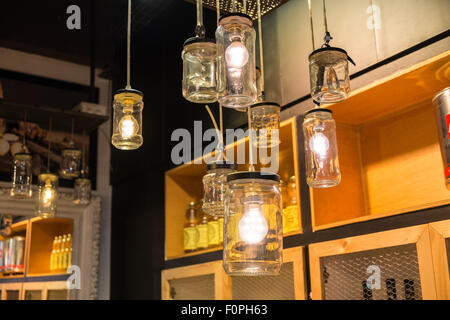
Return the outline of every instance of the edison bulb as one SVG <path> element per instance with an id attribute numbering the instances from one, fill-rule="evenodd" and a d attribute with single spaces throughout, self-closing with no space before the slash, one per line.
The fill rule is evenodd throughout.
<path id="1" fill-rule="evenodd" d="M 240 68 L 244 67 L 247 63 L 249 59 L 249 53 L 247 49 L 242 43 L 241 41 L 233 41 L 227 48 L 225 54 L 225 58 L 228 66 L 234 68 Z"/>
<path id="2" fill-rule="evenodd" d="M 326 156 L 329 148 L 329 141 L 327 137 L 322 133 L 320 132 L 316 132 L 311 139 L 309 143 L 310 148 L 317 156 L 322 157 Z"/>
<path id="3" fill-rule="evenodd" d="M 126 115 L 124 116 L 123 116 L 119 123 L 119 131 L 122 138 L 127 139 L 128 139 L 134 136 L 138 132 L 139 126 L 139 125 L 135 119 L 132 115 Z"/>
<path id="4" fill-rule="evenodd" d="M 47 181 L 44 188 L 43 193 L 43 204 L 46 206 L 53 201 L 55 193 L 54 189 L 53 189 L 50 181 Z"/>
<path id="5" fill-rule="evenodd" d="M 266 236 L 268 232 L 268 224 L 261 210 L 260 205 L 251 205 L 246 208 L 243 216 L 239 222 L 238 226 L 240 237 L 244 242 L 251 243 L 257 243 L 263 240 Z"/>

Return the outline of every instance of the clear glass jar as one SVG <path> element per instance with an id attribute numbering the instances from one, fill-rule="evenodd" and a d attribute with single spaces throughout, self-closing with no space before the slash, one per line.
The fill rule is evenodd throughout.
<path id="1" fill-rule="evenodd" d="M 223 217 L 224 213 L 224 197 L 226 189 L 226 179 L 227 175 L 236 171 L 237 169 L 237 164 L 232 163 L 220 162 L 215 162 L 207 164 L 207 174 L 203 178 L 203 186 L 204 192 L 203 203 L 202 207 L 203 211 L 212 216 L 219 217 Z"/>
<path id="2" fill-rule="evenodd" d="M 185 41 L 182 54 L 183 64 L 183 74 L 182 89 L 183 97 L 189 101 L 196 103 L 212 103 L 217 101 L 216 74 L 216 45 L 214 40 L 204 38 L 194 37 Z"/>
<path id="3" fill-rule="evenodd" d="M 238 172 L 227 175 L 227 181 L 228 187 L 226 192 L 225 201 L 224 234 L 223 265 L 227 275 L 275 275 L 279 273 L 282 262 L 283 241 L 282 236 L 282 201 L 279 186 L 280 178 L 276 174 L 256 172 Z"/>
<path id="4" fill-rule="evenodd" d="M 18 198 L 28 198 L 32 196 L 32 190 L 31 186 L 32 182 L 32 158 L 31 154 L 27 153 L 16 153 L 14 156 L 13 165 L 13 169 L 12 184 L 10 192 L 11 196 Z"/>
<path id="5" fill-rule="evenodd" d="M 345 100 L 350 91 L 350 85 L 348 61 L 354 63 L 348 55 L 346 51 L 342 49 L 333 47 L 325 47 L 316 50 L 309 55 L 310 84 L 311 90 L 311 95 L 314 100 L 320 103 L 332 103 Z"/>
<path id="6" fill-rule="evenodd" d="M 336 124 L 332 117 L 332 111 L 327 109 L 317 108 L 306 112 L 304 116 L 303 128 L 305 149 L 306 175 L 308 186 L 315 188 L 323 188 L 334 187 L 340 183 L 341 177 L 339 165 L 337 140 L 336 135 Z"/>
<path id="7" fill-rule="evenodd" d="M 60 165 L 60 169 L 59 173 L 60 177 L 67 179 L 71 179 L 76 178 L 80 176 L 81 162 L 81 156 L 82 154 L 80 149 L 74 148 L 69 148 L 67 149 L 63 149 L 61 154 L 62 158 Z"/>
<path id="8" fill-rule="evenodd" d="M 253 27 L 253 23 L 250 17 L 244 14 L 238 13 L 231 13 L 225 15 L 220 18 L 218 27 L 216 31 L 217 53 L 217 87 L 219 103 L 226 107 L 233 108 L 237 108 L 248 107 L 256 101 L 257 95 L 255 68 L 255 43 L 256 33 Z"/>
<path id="9" fill-rule="evenodd" d="M 73 203 L 77 205 L 87 205 L 90 203 L 91 197 L 91 183 L 90 179 L 84 178 L 80 178 L 75 180 L 74 191 L 74 198 Z"/>
<path id="10" fill-rule="evenodd" d="M 58 197 L 58 176 L 54 174 L 49 173 L 45 173 L 38 176 L 38 189 L 37 206 L 37 210 L 36 215 L 45 218 L 54 217 L 56 210 L 56 204 Z"/>
<path id="11" fill-rule="evenodd" d="M 280 120 L 280 105 L 276 103 L 272 102 L 260 102 L 255 104 L 250 108 L 251 126 L 255 133 L 254 145 L 259 148 L 271 148 L 277 146 L 280 142 L 279 138 Z"/>
<path id="12" fill-rule="evenodd" d="M 117 149 L 126 150 L 131 150 L 139 148 L 143 144 L 142 129 L 143 93 L 137 90 L 131 89 L 122 89 L 115 92 L 113 107 L 114 111 L 113 120 L 113 128 L 112 143 Z"/>

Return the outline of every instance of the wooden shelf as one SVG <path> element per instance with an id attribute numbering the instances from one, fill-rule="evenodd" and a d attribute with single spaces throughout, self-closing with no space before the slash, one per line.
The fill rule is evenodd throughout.
<path id="1" fill-rule="evenodd" d="M 206 166 L 205 157 L 194 160 L 187 164 L 182 165 L 166 172 L 165 177 L 165 215 L 166 237 L 165 254 L 166 260 L 185 257 L 220 250 L 220 248 L 214 248 L 185 254 L 183 248 L 183 231 L 185 220 L 185 215 L 189 202 L 201 199 L 203 195 L 202 177 L 206 174 Z M 297 132 L 296 119 L 292 118 L 284 121 L 280 125 L 279 168 L 278 173 L 282 180 L 286 181 L 292 176 L 299 178 L 297 152 Z M 236 156 L 238 148 L 245 147 L 246 153 L 248 153 L 248 137 L 226 146 L 225 151 L 234 148 L 234 156 Z M 248 165 L 239 165 L 238 170 L 243 171 L 248 169 Z M 301 221 L 301 210 L 299 201 L 298 208 L 298 214 L 299 224 Z M 299 184 L 297 180 L 297 199 L 300 199 Z M 299 230 L 288 234 L 289 235 L 301 233 L 301 225 Z M 261 165 L 257 165 L 257 170 Z M 248 154 L 246 160 L 248 163 Z"/>
<path id="2" fill-rule="evenodd" d="M 328 189 L 310 189 L 311 211 L 314 231 L 318 230 L 442 205 L 450 203 L 450 192 L 445 186 L 442 161 L 438 141 L 438 134 L 433 111 L 432 98 L 450 83 L 449 65 L 450 61 L 450 51 L 440 55 L 355 91 L 345 101 L 328 106 L 333 112 L 337 125 L 337 135 L 342 181 L 337 187 Z"/>

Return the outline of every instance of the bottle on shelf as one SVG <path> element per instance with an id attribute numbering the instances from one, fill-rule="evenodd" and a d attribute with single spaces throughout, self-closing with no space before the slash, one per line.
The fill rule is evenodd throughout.
<path id="1" fill-rule="evenodd" d="M 54 267 L 53 271 L 58 271 L 60 267 L 61 261 L 61 253 L 62 241 L 62 237 L 58 235 L 56 245 L 56 249 L 54 261 Z"/>
<path id="2" fill-rule="evenodd" d="M 187 253 L 195 251 L 197 249 L 198 237 L 197 223 L 198 219 L 196 213 L 195 202 L 190 202 L 188 208 L 186 212 L 186 221 L 184 227 L 184 252 Z"/>
<path id="3" fill-rule="evenodd" d="M 200 214 L 197 226 L 198 234 L 198 238 L 197 249 L 200 250 L 207 249 L 208 247 L 208 215 L 201 208 L 199 205 L 198 210 Z"/>
<path id="4" fill-rule="evenodd" d="M 219 245 L 223 245 L 223 232 L 224 222 L 224 218 L 222 217 L 218 217 L 218 233 L 219 241 Z"/>
<path id="5" fill-rule="evenodd" d="M 211 248 L 218 247 L 220 243 L 219 234 L 219 226 L 218 217 L 216 216 L 208 216 L 208 247 Z"/>
<path id="6" fill-rule="evenodd" d="M 67 244 L 67 248 L 66 265 L 66 269 L 71 266 L 72 250 L 72 238 L 71 234 L 68 234 L 67 237 L 66 246 Z"/>
<path id="7" fill-rule="evenodd" d="M 64 255 L 66 247 L 67 235 L 63 235 L 62 237 L 59 258 L 58 271 L 60 271 L 64 270 L 65 266 L 64 267 L 65 262 L 64 259 Z"/>
<path id="8" fill-rule="evenodd" d="M 52 271 L 56 270 L 56 254 L 57 250 L 58 236 L 55 236 L 53 241 L 51 254 L 50 257 L 50 271 Z"/>
<path id="9" fill-rule="evenodd" d="M 299 230 L 299 219 L 298 210 L 297 191 L 296 176 L 291 176 L 286 187 L 286 191 L 287 197 L 286 201 L 283 200 L 285 207 L 283 210 L 283 233 L 287 233 L 297 231 Z"/>

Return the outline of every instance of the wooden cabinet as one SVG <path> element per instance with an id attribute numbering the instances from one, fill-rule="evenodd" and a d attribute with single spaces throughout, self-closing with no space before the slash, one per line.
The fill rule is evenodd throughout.
<path id="1" fill-rule="evenodd" d="M 0 289 L 1 293 L 0 300 L 21 300 L 22 292 L 22 283 L 2 283 L 4 284 L 0 284 Z"/>
<path id="2" fill-rule="evenodd" d="M 436 283 L 437 299 L 446 300 L 450 300 L 450 219 L 445 221 L 436 222 L 430 224 L 430 237 Z"/>
<path id="3" fill-rule="evenodd" d="M 279 276 L 243 277 L 231 277 L 226 274 L 222 265 L 222 261 L 216 261 L 165 270 L 162 271 L 162 299 L 167 300 L 221 300 L 225 299 L 244 300 L 277 299 L 291 299 L 302 300 L 306 298 L 306 291 L 304 273 L 304 260 L 302 247 L 297 247 L 283 250 L 283 265 Z"/>
<path id="4" fill-rule="evenodd" d="M 312 294 L 312 299 L 379 300 L 403 300 L 436 299 L 436 289 L 430 240 L 430 234 L 428 224 L 381 232 L 360 236 L 312 244 L 309 247 L 310 267 Z"/>
<path id="5" fill-rule="evenodd" d="M 165 177 L 165 215 L 166 239 L 165 254 L 166 260 L 213 251 L 220 250 L 221 248 L 208 249 L 187 254 L 184 253 L 183 231 L 185 220 L 185 214 L 190 201 L 199 201 L 203 196 L 203 190 L 202 179 L 206 172 L 206 159 L 210 158 L 212 154 L 208 154 L 187 164 L 182 165 L 166 172 Z M 297 177 L 297 199 L 300 199 L 298 159 L 297 141 L 298 131 L 295 117 L 284 121 L 280 125 L 280 135 L 281 143 L 279 147 L 279 161 L 278 165 L 279 169 L 278 173 L 283 180 L 287 181 L 292 176 Z M 245 150 L 248 159 L 248 137 L 226 146 L 225 151 L 232 150 L 235 158 L 239 150 Z M 286 235 L 289 235 L 301 233 L 301 214 L 300 201 L 298 201 L 298 211 L 299 229 Z M 240 171 L 248 169 L 248 165 L 244 164 L 238 166 Z"/>
<path id="6" fill-rule="evenodd" d="M 337 135 L 342 181 L 337 187 L 326 189 L 310 189 L 311 212 L 314 231 L 367 220 L 444 205 L 450 203 L 450 191 L 445 188 L 444 171 L 438 141 L 438 133 L 433 112 L 432 99 L 435 94 L 447 86 L 450 81 L 448 70 L 450 55 L 449 51 L 352 92 L 347 100 L 328 106 L 332 111 L 337 124 Z"/>

